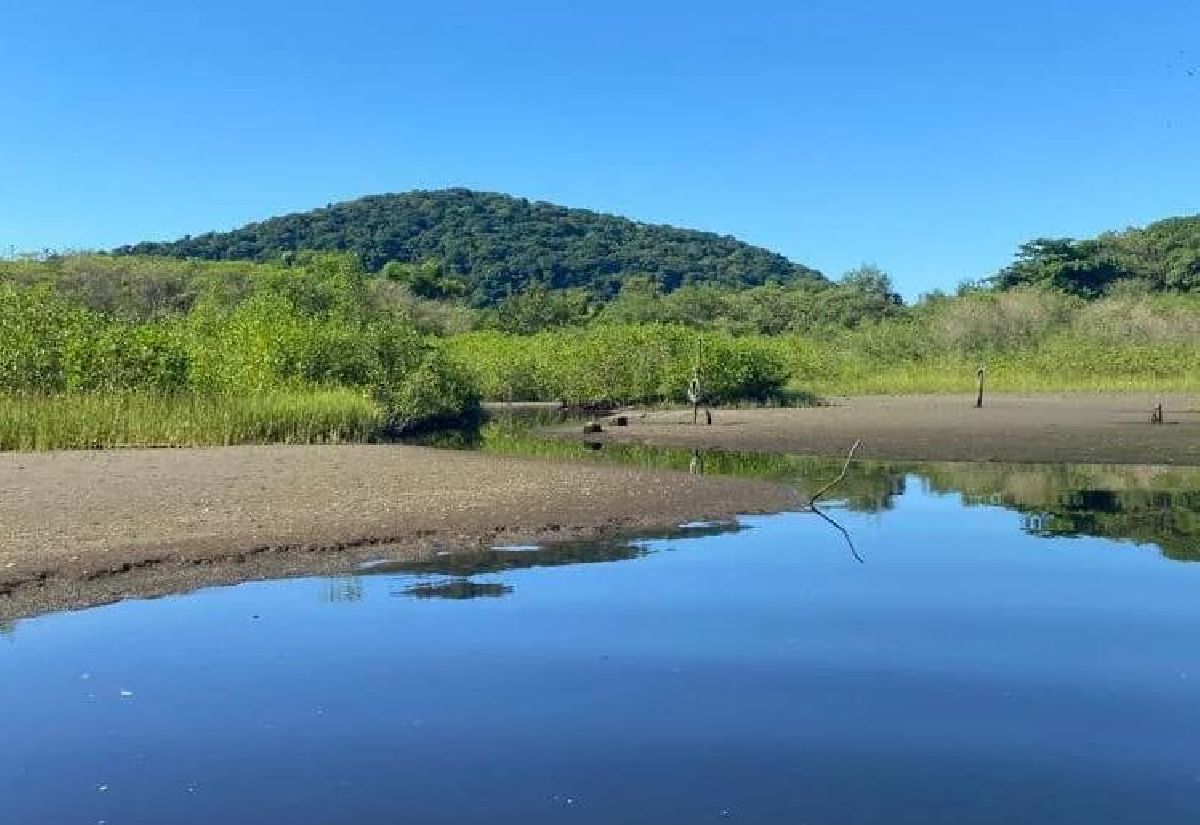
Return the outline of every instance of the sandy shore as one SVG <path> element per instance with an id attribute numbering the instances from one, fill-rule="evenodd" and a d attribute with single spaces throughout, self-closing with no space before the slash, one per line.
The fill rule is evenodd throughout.
<path id="1" fill-rule="evenodd" d="M 864 442 L 859 457 L 904 460 L 1112 463 L 1200 465 L 1200 400 L 1180 396 L 1096 395 L 989 396 L 983 409 L 975 409 L 973 396 L 918 396 L 834 398 L 820 408 L 716 410 L 713 426 L 692 426 L 691 411 L 659 412 L 631 416 L 629 427 L 608 427 L 602 438 L 650 444 L 821 455 L 843 455 L 855 439 Z M 1150 410 L 1158 403 L 1164 404 L 1165 424 L 1149 424 Z"/>
<path id="2" fill-rule="evenodd" d="M 799 503 L 794 492 L 778 485 L 726 478 L 705 478 L 604 465 L 572 465 L 410 446 L 267 447 L 0 454 L 0 620 L 129 597 L 174 593 L 212 584 L 275 576 L 344 572 L 363 560 L 418 559 L 438 552 L 507 543 L 595 537 L 671 528 L 680 522 L 786 509 Z M 1179 396 L 1081 395 L 1077 396 L 994 396 L 978 411 L 967 397 L 926 396 L 832 399 L 830 406 L 798 409 L 717 410 L 714 426 L 692 426 L 687 411 L 633 414 L 629 428 L 609 426 L 601 438 L 656 444 L 841 456 L 855 439 L 864 441 L 859 457 L 913 460 L 1169 464 L 1200 466 L 1200 404 Z M 1149 410 L 1163 402 L 1167 423 L 1150 425 Z M 578 438 L 578 426 L 559 431 Z"/>
<path id="3" fill-rule="evenodd" d="M 671 527 L 685 521 L 785 509 L 798 503 L 793 492 L 772 484 L 592 465 L 578 466 L 412 447 L 410 446 L 261 447 L 0 454 L 0 620 L 138 596 L 180 592 L 206 585 L 273 576 L 344 571 L 367 559 L 420 557 L 445 549 L 467 549 L 499 543 L 600 536 Z"/>

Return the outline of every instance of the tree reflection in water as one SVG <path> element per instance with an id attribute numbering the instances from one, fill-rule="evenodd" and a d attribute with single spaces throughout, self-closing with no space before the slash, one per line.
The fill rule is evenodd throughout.
<path id="1" fill-rule="evenodd" d="M 912 483 L 932 493 L 959 496 L 966 506 L 995 506 L 1021 513 L 1020 529 L 1032 535 L 1053 538 L 1085 536 L 1157 546 L 1168 559 L 1200 562 L 1200 469 L 1155 466 L 1049 465 L 986 463 L 921 463 L 856 460 L 847 465 L 845 475 L 827 494 L 828 502 L 810 510 L 840 533 L 854 561 L 865 563 L 849 531 L 830 514 L 838 510 L 873 513 L 891 511 Z M 418 598 L 499 598 L 512 592 L 510 585 L 476 581 L 471 577 L 525 568 L 624 561 L 649 554 L 645 539 L 681 538 L 737 531 L 738 523 L 691 524 L 666 534 L 658 533 L 618 541 L 564 542 L 517 550 L 498 548 L 451 553 L 372 566 L 371 573 L 433 578 L 397 589 L 396 595 Z M 845 460 L 776 454 L 612 444 L 578 444 L 509 431 L 485 434 L 475 447 L 496 452 L 623 464 L 704 474 L 760 478 L 791 484 L 805 499 L 840 473 Z M 330 579 L 330 600 L 349 601 L 361 597 L 362 587 L 351 584 L 357 577 Z"/>
<path id="2" fill-rule="evenodd" d="M 416 583 L 408 582 L 394 591 L 392 595 L 424 599 L 462 599 L 503 597 L 513 592 L 512 586 L 501 583 L 476 581 L 474 577 L 514 570 L 571 565 L 619 562 L 643 557 L 651 552 L 645 542 L 650 539 L 672 539 L 719 535 L 739 531 L 742 526 L 733 520 L 686 524 L 666 533 L 660 531 L 631 535 L 619 540 L 581 541 L 564 541 L 531 546 L 508 546 L 439 553 L 417 559 L 385 561 L 372 564 L 362 575 L 392 575 L 417 578 Z M 362 576 L 342 576 L 327 579 L 327 601 L 355 601 L 363 596 Z"/>
<path id="3" fill-rule="evenodd" d="M 453 578 L 440 581 L 414 584 L 392 594 L 401 595 L 419 599 L 441 599 L 462 600 L 480 598 L 494 598 L 506 596 L 514 591 L 511 586 L 496 582 L 475 582 L 468 578 Z"/>
<path id="4" fill-rule="evenodd" d="M 1052 537 L 1089 536 L 1158 546 L 1166 557 L 1178 560 L 1200 560 L 1200 468 L 1177 468 L 1161 466 L 973 463 L 934 463 L 855 460 L 837 486 L 830 491 L 826 514 L 836 507 L 857 512 L 890 511 L 909 483 L 921 483 L 932 493 L 960 495 L 965 505 L 1000 506 L 1023 515 L 1022 528 L 1033 535 Z M 489 452 L 612 463 L 703 474 L 759 478 L 790 484 L 807 498 L 839 473 L 845 459 L 711 449 L 701 450 L 634 444 L 605 443 L 598 449 L 567 439 L 546 437 L 512 422 L 496 422 L 486 426 L 476 447 Z"/>

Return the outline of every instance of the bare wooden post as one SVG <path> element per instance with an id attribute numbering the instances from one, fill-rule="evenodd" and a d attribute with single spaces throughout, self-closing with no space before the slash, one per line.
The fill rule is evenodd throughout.
<path id="1" fill-rule="evenodd" d="M 687 390 L 687 398 L 693 409 L 693 425 L 698 424 L 698 414 L 701 397 L 701 390 L 698 371 L 694 371 Z"/>
<path id="2" fill-rule="evenodd" d="M 977 396 L 975 408 L 982 408 L 984 405 L 984 384 L 986 369 L 983 365 L 976 369 L 977 383 Z"/>
<path id="3" fill-rule="evenodd" d="M 707 426 L 712 424 L 712 414 L 711 407 L 705 402 L 703 389 L 700 378 L 703 360 L 703 337 L 699 336 L 697 346 L 697 355 L 691 379 L 688 385 L 687 398 L 693 409 L 693 425 L 698 425 L 699 419 L 699 410 L 702 404 L 705 408 Z"/>
<path id="4" fill-rule="evenodd" d="M 707 425 L 712 425 L 712 410 L 705 401 L 698 374 L 694 374 L 688 386 L 687 397 L 693 409 L 693 425 L 698 425 L 698 416 L 700 407 L 704 405 Z"/>

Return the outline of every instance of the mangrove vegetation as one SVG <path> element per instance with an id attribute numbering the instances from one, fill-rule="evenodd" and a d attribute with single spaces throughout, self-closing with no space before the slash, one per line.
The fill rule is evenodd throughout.
<path id="1" fill-rule="evenodd" d="M 866 264 L 836 280 L 735 240 L 495 195 L 455 190 L 379 196 L 168 244 L 139 244 L 111 253 L 26 255 L 0 260 L 0 448 L 33 449 L 138 444 L 302 443 L 376 440 L 474 419 L 480 400 L 560 401 L 578 405 L 682 402 L 692 374 L 701 376 L 706 402 L 789 403 L 835 393 L 969 392 L 982 364 L 992 391 L 1093 390 L 1193 391 L 1200 381 L 1200 218 L 1179 218 L 1086 240 L 1042 239 L 1020 246 L 1011 265 L 989 277 L 905 305 L 882 270 Z"/>

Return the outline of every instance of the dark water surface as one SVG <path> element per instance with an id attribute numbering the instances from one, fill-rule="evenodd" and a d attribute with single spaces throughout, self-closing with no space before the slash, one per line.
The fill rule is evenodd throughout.
<path id="1" fill-rule="evenodd" d="M 23 621 L 0 636 L 0 822 L 17 825 L 211 823 L 656 823 L 1200 823 L 1200 565 L 1194 564 L 1195 493 L 1141 475 L 1102 485 L 1095 474 L 1063 467 L 1048 477 L 995 477 L 978 467 L 949 494 L 944 471 L 849 477 L 848 501 L 828 511 L 851 535 L 859 563 L 839 531 L 812 513 L 749 518 L 735 525 L 692 525 L 672 538 L 607 545 L 509 549 L 441 559 L 418 568 L 381 564 L 352 577 L 256 583 Z"/>

